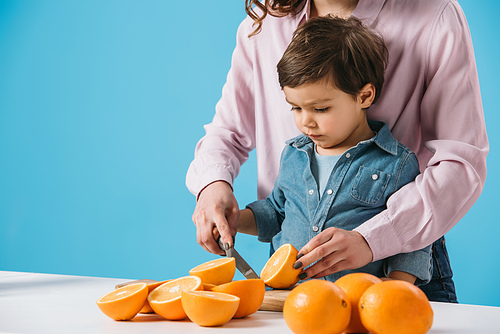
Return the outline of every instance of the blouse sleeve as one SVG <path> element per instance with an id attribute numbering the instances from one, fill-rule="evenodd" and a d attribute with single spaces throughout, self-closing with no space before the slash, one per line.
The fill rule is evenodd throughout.
<path id="1" fill-rule="evenodd" d="M 426 89 L 421 101 L 420 109 L 422 140 L 430 156 L 427 166 L 415 180 L 398 191 L 389 199 L 386 210 L 359 226 L 356 230 L 362 234 L 372 249 L 374 260 L 382 259 L 396 254 L 418 250 L 430 244 L 446 233 L 461 219 L 477 200 L 484 186 L 486 175 L 486 157 L 489 149 L 483 112 L 476 66 L 470 33 L 464 14 L 456 1 L 449 1 L 436 18 L 433 25 L 426 53 Z"/>
<path id="2" fill-rule="evenodd" d="M 222 91 L 222 96 L 216 106 L 216 113 L 211 123 L 204 126 L 206 134 L 197 144 L 195 151 L 195 157 L 189 167 L 186 178 L 186 184 L 190 192 L 196 195 L 207 185 L 215 181 L 222 180 L 232 185 L 234 179 L 238 174 L 241 166 L 248 158 L 249 152 L 255 148 L 254 92 L 252 70 L 253 66 L 252 59 L 252 39 L 248 38 L 250 23 L 248 17 L 240 24 L 237 34 L 237 43 L 232 56 L 231 68 L 228 74 L 227 79 Z"/>

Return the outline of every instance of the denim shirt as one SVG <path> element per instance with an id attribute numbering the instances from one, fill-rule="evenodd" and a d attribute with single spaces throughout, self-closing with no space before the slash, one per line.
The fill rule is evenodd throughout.
<path id="1" fill-rule="evenodd" d="M 414 180 L 419 173 L 419 165 L 415 154 L 408 148 L 398 142 L 391 134 L 385 123 L 369 121 L 369 125 L 376 134 L 372 139 L 362 142 L 346 151 L 337 162 L 328 181 L 325 191 L 320 198 L 316 181 L 311 171 L 311 157 L 314 153 L 314 145 L 311 139 L 303 134 L 286 142 L 281 158 L 279 173 L 275 181 L 274 187 L 267 199 L 254 202 L 248 205 L 255 215 L 259 241 L 272 243 L 274 250 L 286 243 L 290 243 L 300 250 L 309 240 L 329 227 L 335 227 L 351 231 L 385 209 L 388 198 L 401 187 Z M 367 272 L 383 278 L 390 272 L 396 270 L 407 272 L 417 277 L 417 285 L 430 281 L 432 270 L 430 246 L 412 253 L 398 254 L 389 258 L 373 262 L 356 270 L 347 270 L 327 276 L 326 279 L 333 281 L 350 272 Z"/>

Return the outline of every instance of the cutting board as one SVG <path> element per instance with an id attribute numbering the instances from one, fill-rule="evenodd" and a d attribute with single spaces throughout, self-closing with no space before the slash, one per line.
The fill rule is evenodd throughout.
<path id="1" fill-rule="evenodd" d="M 264 300 L 259 310 L 264 311 L 269 311 L 282 312 L 284 303 L 286 298 L 292 290 L 270 290 L 265 292 Z"/>

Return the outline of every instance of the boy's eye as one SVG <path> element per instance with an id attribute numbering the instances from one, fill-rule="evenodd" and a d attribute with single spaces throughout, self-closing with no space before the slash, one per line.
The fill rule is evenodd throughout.
<path id="1" fill-rule="evenodd" d="M 325 108 L 318 108 L 314 110 L 319 113 L 320 113 L 328 111 L 329 108 L 327 107 Z"/>
<path id="2" fill-rule="evenodd" d="M 299 111 L 302 109 L 300 107 L 296 107 L 292 106 L 291 109 L 291 111 Z"/>

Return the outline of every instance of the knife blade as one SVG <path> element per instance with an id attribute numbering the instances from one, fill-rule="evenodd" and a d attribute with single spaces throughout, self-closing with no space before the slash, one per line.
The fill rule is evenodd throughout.
<path id="1" fill-rule="evenodd" d="M 226 252 L 226 256 L 235 258 L 236 266 L 237 269 L 248 279 L 255 279 L 260 277 L 256 274 L 256 273 L 251 267 L 243 258 L 234 248 L 234 246 L 233 246 L 226 250 L 223 244 L 222 243 L 220 236 L 219 236 L 217 240 L 219 247 Z"/>

